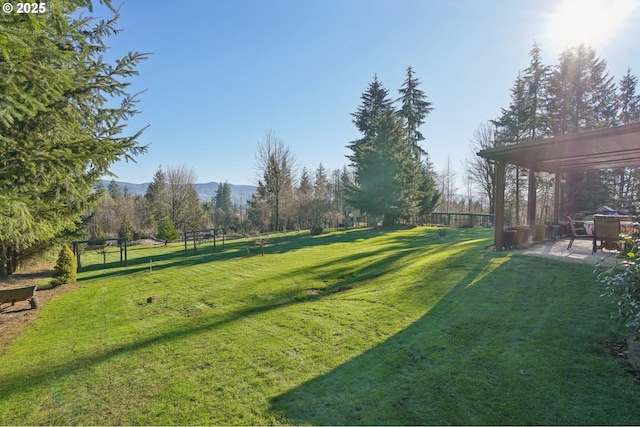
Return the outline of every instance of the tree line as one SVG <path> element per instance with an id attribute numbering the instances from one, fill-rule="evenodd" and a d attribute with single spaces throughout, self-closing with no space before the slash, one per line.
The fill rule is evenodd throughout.
<path id="1" fill-rule="evenodd" d="M 183 166 L 157 170 L 144 195 L 132 195 L 125 186 L 124 192 L 114 180 L 105 188 L 97 187 L 100 196 L 95 206 L 85 217 L 85 230 L 89 239 L 99 239 L 118 236 L 133 240 L 152 238 L 169 241 L 178 239 L 180 234 L 187 231 L 212 228 L 223 228 L 228 233 L 252 233 L 278 230 L 309 229 L 318 229 L 345 225 L 353 209 L 345 203 L 343 188 L 351 181 L 351 174 L 346 167 L 329 173 L 321 163 L 312 173 L 306 167 L 302 169 L 299 185 L 295 185 L 291 169 L 287 168 L 279 172 L 281 179 L 278 195 L 278 213 L 282 227 L 276 227 L 273 199 L 267 196 L 262 200 L 260 194 L 266 194 L 266 186 L 260 185 L 245 206 L 231 203 L 231 185 L 227 182 L 219 183 L 216 193 L 209 201 L 201 202 L 195 189 L 196 177 L 193 169 Z M 269 140 L 284 144 L 272 132 L 268 132 Z"/>
<path id="2" fill-rule="evenodd" d="M 274 132 L 268 132 L 256 151 L 256 167 L 260 171 L 257 190 L 245 207 L 231 205 L 229 184 L 221 184 L 215 198 L 201 204 L 194 188 L 195 173 L 185 167 L 158 169 L 144 197 L 120 191 L 114 181 L 106 190 L 95 186 L 117 160 L 133 160 L 148 149 L 139 141 L 145 128 L 125 135 L 127 121 L 137 113 L 137 95 L 129 92 L 129 79 L 137 74 L 137 65 L 150 54 L 132 52 L 112 62 L 104 60 L 108 38 L 117 33 L 118 11 L 105 1 L 113 16 L 106 19 L 92 19 L 92 0 L 61 0 L 47 5 L 47 14 L 2 14 L 0 18 L 0 146 L 0 275 L 10 275 L 23 260 L 66 240 L 120 236 L 132 239 L 154 236 L 170 240 L 178 232 L 213 226 L 245 232 L 308 228 L 316 232 L 327 226 L 406 222 L 417 221 L 433 209 L 440 196 L 427 154 L 419 144 L 425 139 L 420 130 L 432 108 L 411 67 L 395 101 L 376 76 L 361 97 L 361 104 L 351 117 L 362 137 L 349 143 L 348 165 L 330 172 L 321 164 L 314 168 L 298 170 L 293 154 Z"/>
<path id="3" fill-rule="evenodd" d="M 518 74 L 510 92 L 510 103 L 498 117 L 479 125 L 472 136 L 471 153 L 465 163 L 466 174 L 489 203 L 490 212 L 494 213 L 494 163 L 477 157 L 475 153 L 483 149 L 519 143 L 532 139 L 553 137 L 571 133 L 626 124 L 640 121 L 640 96 L 636 92 L 638 79 L 629 68 L 616 84 L 614 77 L 608 72 L 606 60 L 599 57 L 593 48 L 583 45 L 566 48 L 561 54 L 556 65 L 546 65 L 542 59 L 542 50 L 534 43 L 529 53 L 529 65 Z M 640 199 L 640 168 L 619 168 L 614 169 L 567 173 L 562 187 L 561 212 L 571 214 L 582 211 L 592 211 L 604 204 L 620 209 L 633 210 Z M 537 217 L 540 222 L 547 220 L 548 208 L 552 203 L 555 176 L 547 173 L 530 174 L 511 165 L 507 170 L 507 187 L 505 197 L 505 214 L 511 223 L 520 224 L 524 219 L 523 210 L 526 205 L 525 191 L 527 180 L 535 178 L 539 200 Z"/>

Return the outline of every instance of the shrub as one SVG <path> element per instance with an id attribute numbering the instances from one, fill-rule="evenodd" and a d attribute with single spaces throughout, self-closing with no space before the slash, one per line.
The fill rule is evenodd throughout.
<path id="1" fill-rule="evenodd" d="M 608 269 L 599 275 L 599 279 L 605 286 L 605 292 L 601 295 L 610 297 L 616 305 L 617 310 L 612 313 L 611 317 L 621 321 L 635 333 L 640 333 L 640 265 L 637 261 L 640 256 L 640 235 L 637 233 L 630 237 L 626 237 L 622 240 L 623 246 L 622 256 L 627 259 L 623 262 Z"/>
<path id="2" fill-rule="evenodd" d="M 322 234 L 323 230 L 323 227 L 319 226 L 316 226 L 311 228 L 310 233 L 312 235 L 318 235 Z"/>
<path id="3" fill-rule="evenodd" d="M 163 220 L 163 221 L 158 230 L 157 237 L 162 240 L 168 241 L 172 241 L 177 240 L 179 236 L 171 219 L 168 215 Z"/>
<path id="4" fill-rule="evenodd" d="M 55 286 L 67 283 L 76 283 L 77 265 L 75 257 L 68 245 L 63 245 L 63 246 L 59 254 L 57 262 L 54 268 L 55 271 L 51 283 Z"/>

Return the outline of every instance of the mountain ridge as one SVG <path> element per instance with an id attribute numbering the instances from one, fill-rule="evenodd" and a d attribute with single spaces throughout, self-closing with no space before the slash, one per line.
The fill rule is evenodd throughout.
<path id="1" fill-rule="evenodd" d="M 245 206 L 247 202 L 255 191 L 257 187 L 248 185 L 237 185 L 229 183 L 231 195 L 231 200 L 234 205 Z M 197 183 L 193 185 L 201 202 L 210 201 L 215 195 L 220 184 L 216 182 L 210 182 L 206 183 Z M 123 193 L 127 187 L 128 192 L 134 195 L 140 195 L 144 196 L 150 183 L 148 182 L 139 184 L 121 181 L 115 181 L 119 186 Z M 111 182 L 111 180 L 102 180 L 101 182 L 104 187 L 107 188 Z"/>

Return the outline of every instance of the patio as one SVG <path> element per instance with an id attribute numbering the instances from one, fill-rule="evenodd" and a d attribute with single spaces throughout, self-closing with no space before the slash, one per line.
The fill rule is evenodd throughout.
<path id="1" fill-rule="evenodd" d="M 527 256 L 537 256 L 560 260 L 560 261 L 584 263 L 595 266 L 597 264 L 607 267 L 611 266 L 622 260 L 615 257 L 620 253 L 616 251 L 603 250 L 592 253 L 593 243 L 591 239 L 576 239 L 571 249 L 567 250 L 568 238 L 564 238 L 556 241 L 551 241 L 543 243 L 537 243 L 530 247 L 522 250 L 514 250 L 515 253 L 520 253 Z"/>

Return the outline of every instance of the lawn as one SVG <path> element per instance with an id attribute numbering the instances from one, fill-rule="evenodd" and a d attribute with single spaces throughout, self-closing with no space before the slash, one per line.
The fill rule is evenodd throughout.
<path id="1" fill-rule="evenodd" d="M 247 256 L 243 240 L 231 241 L 214 253 L 211 244 L 201 245 L 197 254 L 184 254 L 184 246 L 130 247 L 128 266 L 119 266 L 117 252 L 109 253 L 105 268 L 98 253 L 83 256 L 83 271 L 79 275 L 80 288 L 58 297 L 41 310 L 35 322 L 0 357 L 0 424 L 141 425 L 394 424 L 640 424 L 640 389 L 626 373 L 624 365 L 609 355 L 602 342 L 620 337 L 624 332 L 608 317 L 612 307 L 604 298 L 590 266 L 483 250 L 492 240 L 491 230 L 453 229 L 441 238 L 437 229 L 420 227 L 401 231 L 354 230 L 333 232 L 313 237 L 303 233 L 272 237 L 263 256 Z"/>

